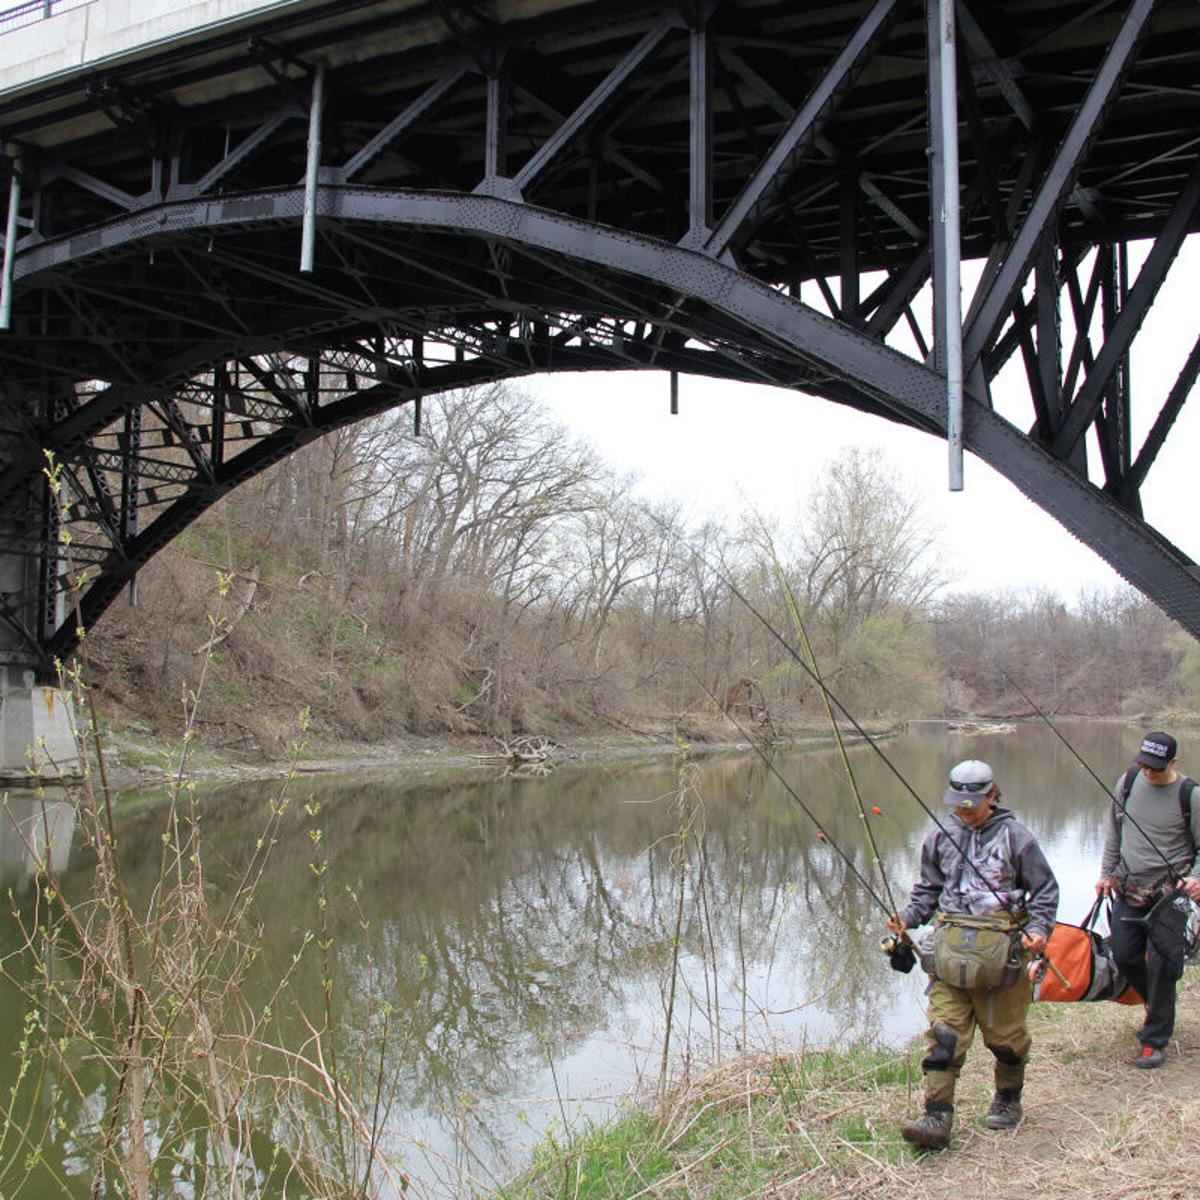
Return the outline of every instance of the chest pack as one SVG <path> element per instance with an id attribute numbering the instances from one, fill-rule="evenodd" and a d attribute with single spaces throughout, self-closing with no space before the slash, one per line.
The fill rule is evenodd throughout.
<path id="1" fill-rule="evenodd" d="M 1179 805 L 1185 831 L 1192 843 L 1194 855 L 1196 846 L 1196 839 L 1191 822 L 1191 797 L 1197 786 L 1196 781 L 1185 775 L 1181 781 L 1178 793 Z M 1114 803 L 1116 825 L 1119 837 L 1125 813 L 1125 806 L 1130 796 L 1134 782 L 1140 772 L 1140 767 L 1135 764 L 1127 769 L 1120 782 L 1120 804 Z"/>

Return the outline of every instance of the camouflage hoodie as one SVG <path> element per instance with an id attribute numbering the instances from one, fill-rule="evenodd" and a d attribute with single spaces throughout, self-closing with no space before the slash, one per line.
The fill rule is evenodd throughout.
<path id="1" fill-rule="evenodd" d="M 1056 878 L 1032 833 L 1006 808 L 997 807 L 987 821 L 974 830 L 963 823 L 956 812 L 950 811 L 941 828 L 936 828 L 926 836 L 921 852 L 920 877 L 900 915 L 908 929 L 924 924 L 939 910 L 948 913 L 982 914 L 1005 909 L 1027 909 L 1030 917 L 1027 932 L 1049 936 L 1055 924 L 1059 895 Z"/>

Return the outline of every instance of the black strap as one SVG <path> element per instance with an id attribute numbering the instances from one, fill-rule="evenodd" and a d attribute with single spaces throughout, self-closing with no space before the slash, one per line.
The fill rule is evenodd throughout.
<path id="1" fill-rule="evenodd" d="M 1191 797 L 1197 785 L 1196 781 L 1187 776 L 1183 776 L 1178 793 L 1180 809 L 1185 829 L 1192 844 L 1194 857 L 1196 849 L 1196 839 L 1192 829 L 1191 816 Z M 1118 834 L 1120 835 L 1126 805 L 1132 790 L 1133 783 L 1140 772 L 1140 767 L 1136 764 L 1131 766 L 1125 771 L 1120 784 L 1121 804 L 1114 804 Z"/>

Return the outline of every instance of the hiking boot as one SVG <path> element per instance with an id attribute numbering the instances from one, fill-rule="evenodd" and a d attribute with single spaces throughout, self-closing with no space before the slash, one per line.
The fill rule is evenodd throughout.
<path id="1" fill-rule="evenodd" d="M 1164 1054 L 1161 1048 L 1148 1045 L 1143 1045 L 1138 1056 L 1134 1061 L 1135 1066 L 1146 1069 L 1160 1068 L 1164 1062 Z"/>
<path id="2" fill-rule="evenodd" d="M 950 1106 L 927 1104 L 925 1112 L 919 1117 L 905 1124 L 901 1130 L 901 1135 L 906 1141 L 925 1149 L 943 1149 L 950 1143 L 953 1110 Z"/>
<path id="3" fill-rule="evenodd" d="M 985 1119 L 987 1129 L 998 1130 L 1015 1128 L 1022 1119 L 1021 1090 L 996 1090 Z"/>

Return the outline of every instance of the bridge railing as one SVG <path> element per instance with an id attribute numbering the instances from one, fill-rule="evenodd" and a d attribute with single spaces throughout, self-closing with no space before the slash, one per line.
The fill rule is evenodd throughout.
<path id="1" fill-rule="evenodd" d="M 44 19 L 94 3 L 96 0 L 28 0 L 24 3 L 0 9 L 0 35 L 32 24 Z"/>

